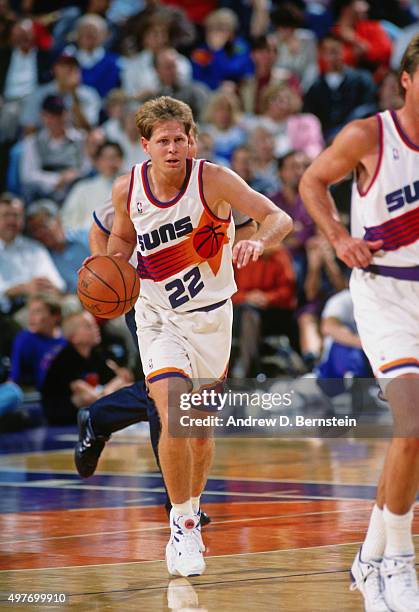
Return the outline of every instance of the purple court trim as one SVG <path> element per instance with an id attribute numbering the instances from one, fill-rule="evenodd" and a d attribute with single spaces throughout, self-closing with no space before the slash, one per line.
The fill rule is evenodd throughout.
<path id="1" fill-rule="evenodd" d="M 370 265 L 362 270 L 373 273 L 378 275 L 383 276 L 389 277 L 401 280 L 415 281 L 419 281 L 419 266 L 409 267 L 398 267 L 378 265 Z"/>
<path id="2" fill-rule="evenodd" d="M 227 299 L 224 300 L 201 308 L 197 308 L 186 312 L 208 312 L 216 309 L 224 305 L 227 301 Z"/>

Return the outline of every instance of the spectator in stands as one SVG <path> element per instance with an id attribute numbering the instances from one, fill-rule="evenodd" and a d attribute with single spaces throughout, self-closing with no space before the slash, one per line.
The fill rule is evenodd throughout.
<path id="1" fill-rule="evenodd" d="M 65 288 L 65 282 L 59 274 L 49 254 L 43 246 L 21 234 L 24 222 L 24 210 L 22 201 L 12 195 L 3 193 L 0 197 L 0 306 L 3 312 L 15 311 L 25 304 L 27 298 L 33 294 L 41 292 L 57 297 Z"/>
<path id="2" fill-rule="evenodd" d="M 41 121 L 40 115 L 43 101 L 48 95 L 56 95 L 61 96 L 73 127 L 88 130 L 98 124 L 101 105 L 101 99 L 95 89 L 81 83 L 81 71 L 77 59 L 70 55 L 61 55 L 55 62 L 53 68 L 54 80 L 38 88 L 35 93 L 26 99 L 20 122 L 24 129 L 26 134 L 33 132 L 40 127 Z"/>
<path id="3" fill-rule="evenodd" d="M 63 333 L 69 342 L 58 354 L 48 368 L 41 390 L 42 404 L 45 416 L 50 424 L 67 424 L 76 422 L 78 408 L 86 407 L 96 400 L 133 382 L 132 373 L 109 360 L 100 352 L 99 347 L 101 341 L 99 328 L 93 316 L 85 311 L 71 315 L 63 320 Z"/>
<path id="4" fill-rule="evenodd" d="M 250 55 L 248 43 L 240 37 L 236 36 L 238 22 L 236 14 L 228 9 L 218 9 L 208 15 L 205 21 L 205 42 L 192 52 L 193 78 L 206 84 L 210 89 L 215 90 L 225 81 L 231 81 L 238 84 L 246 77 L 253 73 L 253 67 Z"/>
<path id="5" fill-rule="evenodd" d="M 293 89 L 286 84 L 273 82 L 263 90 L 261 98 L 261 109 L 262 113 L 255 122 L 262 125 L 269 130 L 275 139 L 275 156 L 281 156 L 292 149 L 303 151 L 311 158 L 317 156 L 323 148 L 324 144 L 320 122 L 317 117 L 309 113 L 301 113 L 302 101 L 300 95 Z"/>
<path id="6" fill-rule="evenodd" d="M 385 73 L 378 86 L 377 97 L 377 112 L 380 112 L 391 109 L 398 110 L 403 104 L 403 98 L 400 89 L 398 74 L 396 71 L 389 70 L 387 73 Z"/>
<path id="7" fill-rule="evenodd" d="M 58 352 L 64 347 L 67 342 L 62 336 L 60 327 L 61 321 L 61 306 L 59 300 L 39 294 L 35 295 L 28 300 L 28 328 L 18 333 L 14 340 L 12 352 L 10 377 L 16 383 L 22 386 L 36 387 L 39 391 L 42 385 L 49 363 Z"/>
<path id="8" fill-rule="evenodd" d="M 238 291 L 233 297 L 239 330 L 239 356 L 232 373 L 233 377 L 246 377 L 251 375 L 253 365 L 258 372 L 261 341 L 264 335 L 275 333 L 288 336 L 292 347 L 298 350 L 298 329 L 292 313 L 296 305 L 296 297 L 295 278 L 291 259 L 286 249 L 282 247 L 267 249 L 257 262 L 250 262 L 246 268 L 235 269 L 235 275 Z"/>
<path id="9" fill-rule="evenodd" d="M 343 54 L 345 64 L 364 68 L 375 71 L 379 66 L 381 70 L 389 67 L 392 48 L 392 43 L 390 38 L 379 21 L 368 19 L 369 3 L 365 0 L 337 0 L 337 20 L 332 30 L 342 41 L 344 45 Z"/>
<path id="10" fill-rule="evenodd" d="M 372 373 L 366 356 L 362 348 L 361 342 L 358 334 L 354 316 L 352 298 L 348 289 L 344 289 L 332 297 L 327 301 L 321 316 L 321 331 L 324 337 L 323 350 L 321 360 L 315 370 L 319 386 L 331 397 L 345 391 L 344 376 L 350 374 L 355 377 L 364 378 L 371 377 Z"/>
<path id="11" fill-rule="evenodd" d="M 90 254 L 88 242 L 88 231 L 81 229 L 71 229 L 63 226 L 58 207 L 52 200 L 39 200 L 32 203 L 28 208 L 26 213 L 27 227 L 30 236 L 46 247 L 59 273 L 66 283 L 66 293 L 77 294 L 77 273 L 83 262 Z"/>
<path id="12" fill-rule="evenodd" d="M 287 69 L 298 77 L 301 89 L 305 92 L 311 86 L 318 74 L 317 57 L 317 48 L 315 36 L 312 32 L 303 28 L 304 22 L 304 15 L 302 11 L 292 3 L 288 2 L 278 7 L 272 14 L 272 20 L 277 46 L 278 55 L 276 65 L 280 68 Z"/>
<path id="13" fill-rule="evenodd" d="M 106 120 L 101 124 L 100 128 L 104 134 L 106 140 L 117 142 L 123 130 L 123 120 L 127 106 L 128 98 L 123 89 L 113 89 L 108 94 L 105 101 Z"/>
<path id="14" fill-rule="evenodd" d="M 125 93 L 130 96 L 135 96 L 139 101 L 144 100 L 151 95 L 155 95 L 160 85 L 155 63 L 157 53 L 170 45 L 169 21 L 166 14 L 157 13 L 144 21 L 140 35 L 140 46 L 142 50 L 138 53 L 125 59 L 122 76 L 122 83 Z M 182 55 L 176 55 L 176 65 L 179 84 L 184 85 L 190 81 L 192 76 L 192 67 L 190 61 Z"/>
<path id="15" fill-rule="evenodd" d="M 294 221 L 293 231 L 285 238 L 284 243 L 292 256 L 296 277 L 298 293 L 303 292 L 303 285 L 307 270 L 306 243 L 315 233 L 315 225 L 306 210 L 298 191 L 298 187 L 303 174 L 310 162 L 308 156 L 302 152 L 296 151 L 290 151 L 278 160 L 278 172 L 281 183 L 281 189 L 269 197 L 280 208 L 288 213 Z"/>
<path id="16" fill-rule="evenodd" d="M 252 166 L 254 179 L 264 184 L 264 193 L 269 194 L 278 190 L 280 185 L 277 169 L 277 161 L 275 155 L 275 141 L 273 136 L 267 127 L 260 125 L 251 131 L 249 138 L 249 143 L 252 153 Z"/>
<path id="17" fill-rule="evenodd" d="M 206 123 L 204 126 L 205 131 L 211 135 L 214 143 L 214 151 L 216 156 L 228 164 L 230 161 L 233 150 L 238 146 L 245 143 L 247 139 L 246 132 L 239 123 L 239 101 L 237 97 L 233 92 L 229 93 L 220 91 L 213 94 L 206 109 L 205 116 Z"/>
<path id="18" fill-rule="evenodd" d="M 130 172 L 134 165 L 148 159 L 148 158 L 139 140 L 138 130 L 136 122 L 136 116 L 139 105 L 125 106 L 120 128 L 118 132 L 118 124 L 114 123 L 114 132 L 115 140 L 121 147 L 123 154 L 123 159 L 122 172 Z"/>
<path id="19" fill-rule="evenodd" d="M 366 72 L 345 66 L 343 58 L 343 44 L 335 35 L 327 35 L 321 40 L 319 49 L 321 60 L 325 71 L 318 77 L 304 97 L 304 111 L 312 113 L 318 117 L 321 123 L 325 140 L 330 141 L 343 125 L 353 119 L 366 116 L 374 111 L 375 94 L 376 88 L 371 76 Z"/>
<path id="20" fill-rule="evenodd" d="M 96 14 L 87 14 L 80 18 L 77 23 L 76 33 L 77 39 L 77 47 L 71 45 L 65 48 L 63 52 L 75 55 L 81 68 L 82 78 L 83 84 L 93 87 L 103 99 L 110 90 L 120 85 L 120 78 L 121 62 L 119 56 L 112 52 L 106 50 L 104 43 L 109 34 L 107 23 L 103 18 Z"/>
<path id="21" fill-rule="evenodd" d="M 37 49 L 35 45 L 33 23 L 29 18 L 16 22 L 12 29 L 10 45 L 0 49 L 0 91 L 2 102 L 0 106 L 0 142 L 12 142 L 17 139 L 20 113 L 25 100 L 35 91 L 39 84 L 47 82 L 50 59 L 48 52 Z"/>
<path id="22" fill-rule="evenodd" d="M 324 237 L 318 233 L 306 241 L 307 264 L 307 273 L 304 280 L 303 294 L 298 295 L 299 308 L 298 315 L 299 335 L 302 355 L 306 365 L 310 368 L 314 365 L 320 356 L 322 348 L 322 339 L 319 328 L 319 317 L 325 302 L 331 295 L 346 288 L 348 283 L 344 269 L 339 264 L 332 249 Z"/>
<path id="23" fill-rule="evenodd" d="M 119 144 L 108 141 L 101 145 L 97 151 L 95 161 L 95 166 L 98 173 L 94 177 L 81 180 L 71 189 L 62 207 L 62 218 L 64 226 L 68 229 L 78 230 L 83 229 L 87 230 L 91 227 L 93 210 L 97 207 L 97 202 L 103 202 L 110 198 L 111 194 L 113 181 L 120 174 L 123 160 L 123 152 Z"/>
<path id="24" fill-rule="evenodd" d="M 266 0 L 223 0 L 219 4 L 220 7 L 227 8 L 231 8 L 237 15 L 239 22 L 239 30 L 246 39 L 262 36 L 268 31 L 270 24 L 269 8 L 271 3 Z"/>
<path id="25" fill-rule="evenodd" d="M 265 87 L 269 86 L 273 83 L 290 83 L 297 87 L 298 81 L 289 70 L 274 66 L 277 58 L 277 51 L 275 39 L 271 36 L 262 35 L 256 38 L 251 39 L 250 45 L 252 61 L 254 65 L 254 74 L 243 80 L 240 87 L 240 94 L 244 112 L 257 115 L 261 113 L 261 95 Z"/>
<path id="26" fill-rule="evenodd" d="M 252 152 L 249 145 L 240 145 L 234 149 L 231 159 L 231 169 L 239 175 L 247 184 L 260 193 L 266 193 L 270 190 L 271 184 L 262 177 L 255 177 L 252 162 Z"/>
<path id="27" fill-rule="evenodd" d="M 23 393 L 19 386 L 10 381 L 0 383 L 0 432 L 8 431 L 7 424 L 9 415 L 16 413 L 23 401 Z"/>
<path id="28" fill-rule="evenodd" d="M 174 48 L 166 48 L 155 53 L 154 62 L 158 80 L 158 86 L 155 96 L 167 95 L 183 101 L 191 107 L 195 120 L 200 121 L 205 110 L 209 95 L 209 90 L 204 84 L 194 81 L 183 83 L 180 77 L 179 70 L 179 59 L 180 55 Z"/>
<path id="29" fill-rule="evenodd" d="M 52 197 L 58 202 L 62 202 L 72 184 L 88 170 L 88 162 L 84 150 L 84 144 L 85 136 L 83 132 L 67 126 L 67 115 L 63 99 L 58 96 L 47 96 L 42 103 L 42 121 L 43 127 L 38 133 L 24 137 L 20 173 L 23 193 L 27 201 L 42 197 Z"/>

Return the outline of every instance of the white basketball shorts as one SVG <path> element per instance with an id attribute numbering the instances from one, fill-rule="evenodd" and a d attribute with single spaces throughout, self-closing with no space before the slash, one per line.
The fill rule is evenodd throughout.
<path id="1" fill-rule="evenodd" d="M 178 313 L 152 305 L 149 300 L 140 297 L 136 304 L 136 323 L 141 359 L 146 380 L 149 384 L 160 379 L 178 376 L 193 380 L 194 389 L 204 381 L 219 381 L 226 377 L 231 348 L 233 311 L 230 299 L 213 310 Z"/>
<path id="2" fill-rule="evenodd" d="M 407 373 L 415 373 L 419 375 L 419 282 L 402 280 L 382 276 L 360 270 L 354 269 L 351 276 L 350 289 L 354 305 L 354 312 L 358 330 L 364 350 L 369 360 L 374 373 L 383 389 L 390 380 Z"/>

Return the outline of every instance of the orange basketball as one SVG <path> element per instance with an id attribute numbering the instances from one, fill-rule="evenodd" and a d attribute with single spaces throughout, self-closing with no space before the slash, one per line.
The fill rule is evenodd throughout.
<path id="1" fill-rule="evenodd" d="M 214 257 L 218 252 L 223 242 L 224 235 L 224 231 L 218 231 L 222 226 L 221 224 L 215 225 L 212 221 L 211 225 L 206 225 L 195 233 L 193 240 L 193 244 L 196 251 L 202 258 L 207 259 Z"/>
<path id="2" fill-rule="evenodd" d="M 94 315 L 100 318 L 113 319 L 126 313 L 134 306 L 140 292 L 140 283 L 138 275 L 134 267 L 121 257 L 103 255 L 93 257 L 83 266 L 79 274 L 77 292 L 83 307 Z"/>

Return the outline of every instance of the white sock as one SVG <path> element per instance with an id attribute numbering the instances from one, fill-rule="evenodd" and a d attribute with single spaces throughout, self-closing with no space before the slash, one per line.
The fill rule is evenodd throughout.
<path id="1" fill-rule="evenodd" d="M 173 510 L 175 514 L 175 515 L 179 516 L 184 515 L 190 516 L 194 514 L 193 510 L 192 505 L 191 499 L 188 499 L 188 500 L 180 504 L 172 504 Z"/>
<path id="2" fill-rule="evenodd" d="M 413 507 L 404 515 L 395 514 L 390 511 L 387 506 L 384 506 L 383 516 L 385 525 L 386 537 L 385 556 L 394 556 L 410 554 L 414 554 L 414 548 L 412 536 Z"/>
<path id="3" fill-rule="evenodd" d="M 191 500 L 193 510 L 194 514 L 198 514 L 200 507 L 200 496 L 196 497 L 192 497 Z"/>
<path id="4" fill-rule="evenodd" d="M 383 557 L 385 546 L 385 527 L 383 515 L 383 510 L 381 509 L 375 504 L 372 511 L 366 536 L 362 546 L 361 556 L 361 560 L 365 562 L 372 560 L 379 560 Z"/>

